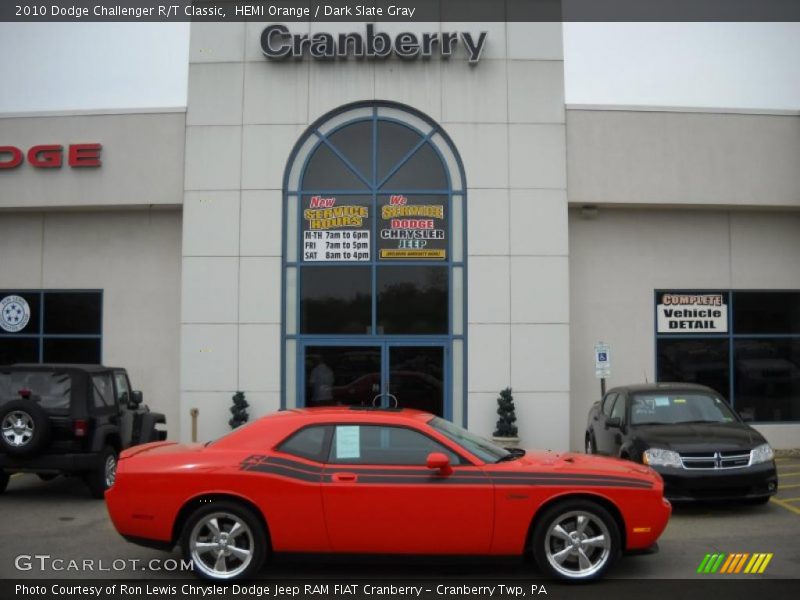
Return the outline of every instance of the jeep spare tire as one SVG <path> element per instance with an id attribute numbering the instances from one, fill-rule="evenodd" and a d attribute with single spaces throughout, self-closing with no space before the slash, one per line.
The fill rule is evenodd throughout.
<path id="1" fill-rule="evenodd" d="M 50 432 L 50 424 L 46 413 L 33 399 L 28 398 L 9 401 L 0 407 L 0 451 L 9 455 L 20 456 L 32 454 L 42 449 L 48 440 Z"/>

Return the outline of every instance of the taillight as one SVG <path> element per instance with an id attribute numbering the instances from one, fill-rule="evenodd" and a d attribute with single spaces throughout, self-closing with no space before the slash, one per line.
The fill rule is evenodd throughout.
<path id="1" fill-rule="evenodd" d="M 73 421 L 73 433 L 75 437 L 86 437 L 88 434 L 89 424 L 88 420 L 82 419 L 77 419 Z"/>

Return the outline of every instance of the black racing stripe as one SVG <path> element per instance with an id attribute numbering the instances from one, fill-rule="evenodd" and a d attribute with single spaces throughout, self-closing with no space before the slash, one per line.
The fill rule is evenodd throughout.
<path id="1" fill-rule="evenodd" d="M 502 486 L 562 486 L 566 485 L 592 487 L 621 487 L 643 489 L 651 489 L 652 485 L 646 482 L 622 482 L 603 480 L 593 480 L 581 479 L 569 480 L 561 478 L 555 479 L 540 478 L 538 479 L 516 479 L 505 478 L 501 479 L 491 479 L 494 484 Z"/>
<path id="2" fill-rule="evenodd" d="M 317 466 L 311 465 L 297 461 L 285 459 L 280 457 L 268 457 L 267 460 L 268 463 L 280 465 L 312 473 L 322 473 L 322 468 Z"/>
<path id="3" fill-rule="evenodd" d="M 429 477 L 435 474 L 433 469 L 408 469 L 400 468 L 396 469 L 378 468 L 355 468 L 355 465 L 342 465 L 328 466 L 327 472 L 342 472 L 344 471 L 358 475 L 380 475 L 404 477 L 410 476 L 423 477 Z M 448 476 L 454 478 L 480 478 L 487 479 L 488 475 L 483 472 L 478 470 L 462 471 L 455 470 Z"/>
<path id="4" fill-rule="evenodd" d="M 251 465 L 243 470 L 254 471 L 282 476 L 294 479 L 311 482 L 320 482 L 323 477 L 319 474 L 315 475 L 276 465 L 258 464 L 260 465 Z"/>
<path id="5" fill-rule="evenodd" d="M 604 475 L 585 473 L 563 473 L 541 472 L 493 472 L 488 475 L 497 479 L 508 478 L 517 479 L 529 477 L 538 478 L 561 479 L 566 479 L 570 480 L 577 479 L 600 479 L 610 481 L 617 481 L 623 483 L 649 483 L 641 479 L 610 475 Z"/>
<path id="6" fill-rule="evenodd" d="M 425 477 L 402 477 L 380 476 L 359 476 L 354 483 L 361 484 L 396 484 L 415 485 L 424 484 L 447 485 L 485 485 L 489 483 L 486 478 L 467 479 L 467 478 L 454 479 L 447 477 L 437 477 L 433 476 Z M 325 483 L 333 483 L 327 475 L 324 480 Z"/>

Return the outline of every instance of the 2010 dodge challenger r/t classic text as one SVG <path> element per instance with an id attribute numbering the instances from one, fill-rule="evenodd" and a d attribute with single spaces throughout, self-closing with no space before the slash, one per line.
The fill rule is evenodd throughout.
<path id="1" fill-rule="evenodd" d="M 198 575 L 216 580 L 253 576 L 271 552 L 507 556 L 532 552 L 540 568 L 552 577 L 580 580 L 601 577 L 623 551 L 643 550 L 652 547 L 668 523 L 672 507 L 663 496 L 663 479 L 651 468 L 612 458 L 503 449 L 441 418 L 416 410 L 370 409 L 336 407 L 282 411 L 254 421 L 207 445 L 155 442 L 122 452 L 114 486 L 105 494 L 109 512 L 116 529 L 131 542 L 169 549 L 178 544 Z"/>

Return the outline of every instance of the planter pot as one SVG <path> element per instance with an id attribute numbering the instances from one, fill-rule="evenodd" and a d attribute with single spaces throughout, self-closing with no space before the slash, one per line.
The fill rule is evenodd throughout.
<path id="1" fill-rule="evenodd" d="M 520 437 L 498 437 L 494 436 L 490 439 L 496 444 L 504 448 L 519 447 Z"/>

